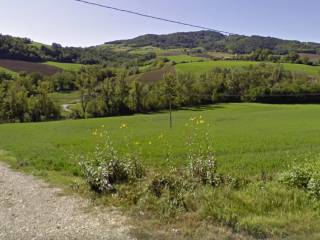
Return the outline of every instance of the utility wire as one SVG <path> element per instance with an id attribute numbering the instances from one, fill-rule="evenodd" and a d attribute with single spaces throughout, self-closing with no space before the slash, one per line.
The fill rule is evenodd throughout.
<path id="1" fill-rule="evenodd" d="M 103 8 L 117 11 L 131 14 L 136 15 L 143 17 L 167 22 L 182 25 L 187 26 L 204 30 L 217 32 L 226 35 L 237 35 L 237 34 L 225 31 L 223 31 L 211 28 L 183 22 L 175 20 L 168 19 L 160 17 L 149 15 L 142 13 L 124 9 L 122 9 L 106 5 L 88 1 L 82 0 L 72 0 L 74 1 L 89 5 L 95 6 Z"/>

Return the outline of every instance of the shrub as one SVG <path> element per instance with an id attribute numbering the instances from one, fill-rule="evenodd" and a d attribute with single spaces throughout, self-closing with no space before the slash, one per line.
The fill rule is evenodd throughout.
<path id="1" fill-rule="evenodd" d="M 214 155 L 210 154 L 208 155 L 190 155 L 189 172 L 192 177 L 200 181 L 205 185 L 209 185 L 216 186 L 220 185 L 221 180 L 219 175 L 217 172 L 217 166 L 216 161 Z"/>
<path id="2" fill-rule="evenodd" d="M 280 181 L 285 184 L 292 187 L 296 187 L 302 189 L 306 191 L 312 196 L 318 198 L 320 198 L 320 165 L 317 161 L 316 163 L 308 163 L 301 166 L 295 167 L 284 173 L 280 176 Z"/>
<path id="3" fill-rule="evenodd" d="M 107 193 L 116 191 L 116 184 L 126 183 L 130 181 L 134 181 L 139 178 L 141 178 L 145 175 L 144 169 L 138 158 L 134 156 L 128 155 L 124 157 L 120 156 L 115 150 L 107 132 L 102 132 L 99 134 L 103 140 L 102 143 L 97 143 L 96 149 L 93 153 L 83 157 L 80 163 L 81 169 L 84 176 L 88 184 L 93 191 L 100 193 Z"/>
<path id="4" fill-rule="evenodd" d="M 284 183 L 289 186 L 294 187 L 303 188 L 307 188 L 309 182 L 311 178 L 311 172 L 305 167 L 294 167 L 288 171 L 283 173 L 280 178 L 280 181 Z"/>
<path id="5" fill-rule="evenodd" d="M 183 171 L 177 171 L 176 169 L 172 169 L 168 174 L 164 175 L 158 175 L 154 176 L 149 186 L 149 190 L 153 195 L 162 200 L 166 202 L 168 206 L 171 206 L 176 208 L 180 208 L 187 209 L 185 202 L 185 197 L 187 193 L 191 192 L 195 189 L 196 185 L 194 183 L 191 179 L 187 178 Z"/>
<path id="6" fill-rule="evenodd" d="M 312 176 L 309 181 L 308 184 L 307 189 L 312 196 L 319 198 L 320 196 L 320 175 L 317 174 L 317 175 Z"/>

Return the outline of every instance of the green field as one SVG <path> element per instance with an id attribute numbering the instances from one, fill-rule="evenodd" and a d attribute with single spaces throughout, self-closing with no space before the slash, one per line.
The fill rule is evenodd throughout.
<path id="1" fill-rule="evenodd" d="M 211 126 L 207 130 L 215 137 L 215 150 L 222 170 L 237 176 L 252 176 L 259 175 L 263 170 L 273 174 L 285 169 L 298 153 L 320 153 L 319 123 L 320 115 L 320 106 L 314 105 L 274 105 L 252 104 L 227 104 L 209 107 L 205 109 L 177 111 L 174 115 L 174 129 L 169 131 L 167 114 L 138 115 L 134 116 L 83 120 L 40 123 L 14 124 L 0 124 L 0 148 L 9 151 L 19 159 L 30 161 L 40 169 L 42 168 L 61 171 L 66 166 L 71 165 L 77 168 L 76 164 L 69 161 L 68 154 L 73 151 L 80 152 L 88 150 L 93 146 L 94 142 L 91 134 L 92 130 L 102 125 L 106 125 L 116 142 L 121 146 L 124 132 L 118 128 L 123 123 L 128 123 L 128 131 L 134 140 L 141 143 L 144 162 L 153 166 L 165 167 L 167 163 L 163 160 L 166 153 L 165 142 L 159 141 L 158 137 L 163 133 L 167 142 L 173 146 L 174 164 L 181 164 L 186 162 L 185 147 L 184 124 L 188 122 L 190 117 L 202 115 Z M 145 144 L 150 141 L 154 144 Z"/>
<path id="2" fill-rule="evenodd" d="M 45 64 L 56 67 L 62 69 L 66 71 L 77 71 L 81 69 L 84 65 L 83 64 L 69 63 L 62 63 L 49 61 L 45 63 Z"/>
<path id="3" fill-rule="evenodd" d="M 176 65 L 176 68 L 178 72 L 197 74 L 208 72 L 214 68 L 216 67 L 225 68 L 246 67 L 259 64 L 261 62 L 243 61 L 207 61 L 205 62 L 197 62 L 181 64 Z M 300 64 L 293 64 L 285 63 L 281 65 L 283 65 L 285 69 L 296 72 L 304 72 L 311 75 L 315 75 L 319 74 L 320 70 L 320 66 L 311 66 Z"/>
<path id="4" fill-rule="evenodd" d="M 69 104 L 74 104 L 78 102 L 80 97 L 80 95 L 79 91 L 72 91 L 74 92 L 69 92 L 61 93 L 57 92 L 53 93 L 50 94 L 51 99 L 58 105 Z"/>
<path id="5" fill-rule="evenodd" d="M 128 152 L 126 141 L 141 149 L 142 162 L 149 168 L 166 172 L 169 166 L 184 166 L 187 162 L 187 132 L 191 130 L 185 124 L 190 122 L 190 118 L 202 116 L 205 121 L 204 127 L 214 138 L 214 146 L 217 158 L 219 172 L 242 179 L 248 179 L 251 183 L 238 189 L 222 188 L 215 189 L 205 188 L 196 192 L 196 198 L 189 203 L 197 206 L 192 214 L 198 214 L 196 219 L 208 219 L 214 223 L 218 221 L 237 230 L 244 231 L 253 235 L 260 239 L 269 236 L 282 239 L 289 236 L 295 239 L 316 239 L 320 230 L 319 200 L 315 200 L 302 190 L 287 187 L 276 180 L 278 175 L 295 164 L 306 161 L 319 161 L 320 145 L 320 105 L 276 105 L 254 104 L 223 104 L 212 106 L 183 110 L 174 112 L 174 128 L 169 130 L 168 113 L 82 120 L 73 120 L 41 123 L 5 124 L 0 125 L 0 150 L 0 158 L 19 168 L 45 178 L 54 183 L 68 185 L 79 179 L 79 163 L 71 155 L 92 151 L 98 138 L 92 135 L 94 130 L 104 125 L 120 152 Z M 121 130 L 120 126 L 125 123 L 129 127 Z M 189 218 L 190 224 L 198 222 Z M 189 228 L 186 221 L 185 228 Z M 166 160 L 169 152 L 170 158 Z"/>
<path id="6" fill-rule="evenodd" d="M 167 58 L 171 61 L 173 61 L 177 63 L 181 63 L 186 62 L 184 63 L 188 62 L 186 63 L 193 62 L 198 62 L 202 60 L 202 61 L 206 59 L 205 58 L 195 57 L 188 55 L 178 55 L 176 56 L 164 56 Z"/>

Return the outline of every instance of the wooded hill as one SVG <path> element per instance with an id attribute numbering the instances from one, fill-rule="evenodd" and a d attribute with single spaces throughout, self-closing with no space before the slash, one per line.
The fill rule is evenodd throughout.
<path id="1" fill-rule="evenodd" d="M 119 40 L 96 46 L 83 48 L 79 47 L 64 47 L 56 43 L 49 45 L 34 42 L 27 38 L 14 37 L 0 34 L 0 59 L 9 59 L 39 62 L 44 61 L 52 61 L 70 63 L 93 64 L 106 64 L 110 65 L 124 64 L 137 63 L 147 61 L 156 57 L 155 53 L 149 52 L 144 54 L 125 51 L 117 51 L 117 45 L 126 46 L 133 48 L 138 48 L 148 46 L 158 47 L 163 49 L 178 48 L 198 48 L 202 51 L 212 51 L 245 54 L 251 53 L 260 49 L 272 50 L 272 54 L 284 55 L 290 53 L 320 54 L 320 43 L 306 43 L 297 41 L 283 40 L 270 37 L 233 35 L 228 36 L 212 31 L 199 31 L 197 32 L 185 32 L 162 35 L 155 35 L 151 34 L 145 35 L 129 40 Z"/>
<path id="2" fill-rule="evenodd" d="M 55 43 L 51 45 L 47 45 L 39 43 L 36 43 L 27 38 L 14 37 L 0 34 L 0 59 L 9 59 L 31 61 L 37 62 L 52 61 L 70 63 L 93 64 L 106 64 L 110 63 L 114 64 L 121 63 L 127 63 L 131 61 L 138 62 L 154 58 L 156 56 L 152 54 L 139 55 L 135 54 L 130 54 L 126 52 L 118 52 L 106 47 L 89 47 L 85 48 L 77 47 L 63 47 L 59 44 Z"/>
<path id="3" fill-rule="evenodd" d="M 130 40 L 122 40 L 110 42 L 105 44 L 120 44 L 135 47 L 153 46 L 163 48 L 193 48 L 200 47 L 210 51 L 217 51 L 241 54 L 250 53 L 259 49 L 267 49 L 273 51 L 274 54 L 286 54 L 289 52 L 294 51 L 300 53 L 314 53 L 312 54 L 320 53 L 320 43 L 308 43 L 296 41 L 286 40 L 270 37 L 253 36 L 233 35 L 228 36 L 212 31 L 198 31 L 196 32 L 184 32 L 162 35 L 147 34 Z"/>

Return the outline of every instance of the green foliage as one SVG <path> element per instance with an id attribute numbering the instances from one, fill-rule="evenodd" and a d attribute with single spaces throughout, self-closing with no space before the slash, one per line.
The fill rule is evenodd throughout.
<path id="1" fill-rule="evenodd" d="M 13 79 L 11 78 L 4 77 L 0 83 L 0 121 L 7 122 L 13 122 L 17 121 L 21 122 L 34 121 L 38 121 L 56 119 L 60 118 L 60 110 L 58 106 L 56 106 L 49 96 L 49 93 L 51 89 L 49 82 L 45 81 L 42 76 L 35 74 L 30 76 L 22 75 L 18 76 Z"/>
<path id="2" fill-rule="evenodd" d="M 295 167 L 282 174 L 280 181 L 288 185 L 288 186 L 301 188 L 306 189 L 307 189 L 308 185 L 312 175 L 311 169 L 304 167 L 298 166 L 300 167 Z"/>

